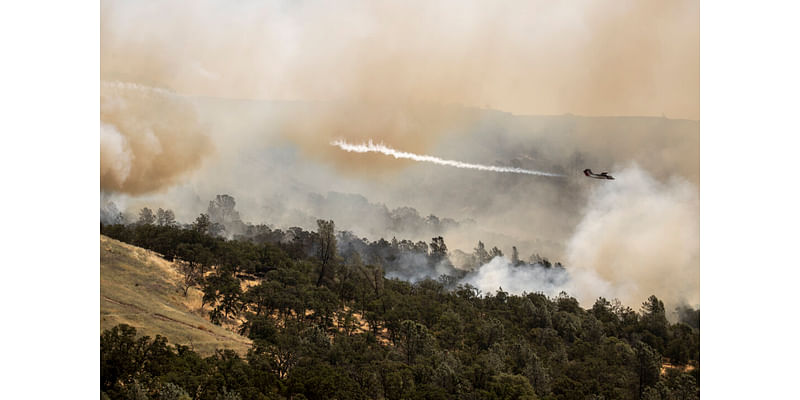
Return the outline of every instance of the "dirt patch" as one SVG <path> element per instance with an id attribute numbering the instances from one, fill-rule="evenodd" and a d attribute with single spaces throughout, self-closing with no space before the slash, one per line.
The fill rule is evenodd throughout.
<path id="1" fill-rule="evenodd" d="M 138 311 L 145 312 L 147 311 L 133 304 L 131 304 L 115 300 L 110 298 L 106 296 L 101 296 L 103 299 L 111 303 L 128 307 L 132 308 Z"/>

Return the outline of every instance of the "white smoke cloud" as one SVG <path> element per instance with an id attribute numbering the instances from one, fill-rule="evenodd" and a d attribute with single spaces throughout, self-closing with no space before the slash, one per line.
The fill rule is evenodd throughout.
<path id="1" fill-rule="evenodd" d="M 591 192 L 581 220 L 568 244 L 565 268 L 545 268 L 540 265 L 513 266 L 505 257 L 496 257 L 469 274 L 462 281 L 478 288 L 486 294 L 501 289 L 512 294 L 540 292 L 552 297 L 563 291 L 578 299 L 584 307 L 590 307 L 598 297 L 619 300 L 635 309 L 652 294 L 664 301 L 668 311 L 681 304 L 699 307 L 699 195 L 695 187 L 683 179 L 673 178 L 666 182 L 659 182 L 635 164 L 615 173 L 616 181 L 599 181 Z"/>
<path id="2" fill-rule="evenodd" d="M 469 274 L 460 283 L 470 284 L 485 293 L 492 293 L 501 288 L 505 291 L 514 294 L 541 292 L 549 296 L 555 296 L 561 291 L 567 289 L 570 278 L 566 270 L 562 268 L 547 268 L 538 264 L 523 264 L 515 267 L 507 258 L 498 256 Z"/>
<path id="3" fill-rule="evenodd" d="M 349 152 L 363 153 L 374 152 L 384 154 L 399 159 L 408 159 L 420 162 L 427 162 L 445 166 L 467 169 L 506 173 L 513 173 L 556 177 L 560 177 L 564 175 L 514 167 L 506 167 L 487 165 L 469 163 L 453 160 L 442 159 L 434 156 L 426 155 L 420 155 L 396 150 L 383 144 L 374 144 L 371 139 L 367 143 L 357 144 L 351 144 L 341 140 L 335 140 L 330 144 Z"/>
<path id="4" fill-rule="evenodd" d="M 100 122 L 100 135 L 101 161 L 101 176 L 113 176 L 118 185 L 122 185 L 129 176 L 132 162 L 134 157 L 126 137 L 120 133 L 116 126 L 106 123 Z"/>
<path id="5" fill-rule="evenodd" d="M 452 275 L 454 271 L 453 266 L 445 261 L 439 262 L 431 265 L 428 258 L 425 254 L 415 253 L 401 253 L 398 258 L 392 265 L 392 271 L 386 271 L 386 277 L 390 279 L 396 278 L 414 283 L 426 279 L 436 279 L 443 275 Z"/>
<path id="6" fill-rule="evenodd" d="M 584 215 L 568 244 L 566 262 L 572 276 L 572 293 L 584 304 L 589 304 L 598 297 L 618 298 L 626 304 L 634 306 L 642 303 L 649 295 L 655 295 L 664 301 L 668 309 L 684 302 L 694 306 L 699 305 L 699 194 L 695 186 L 683 179 L 673 177 L 666 182 L 659 182 L 635 164 L 615 173 L 616 181 L 600 181 L 590 194 Z M 608 282 L 606 286 L 597 282 Z"/>

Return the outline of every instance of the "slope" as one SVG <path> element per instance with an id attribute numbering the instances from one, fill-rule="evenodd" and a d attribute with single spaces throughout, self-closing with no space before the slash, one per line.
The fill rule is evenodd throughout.
<path id="1" fill-rule="evenodd" d="M 180 277 L 173 263 L 166 261 L 153 252 L 100 235 L 100 326 L 101 332 L 123 322 L 135 327 L 139 333 L 153 337 L 157 334 L 167 337 L 170 342 L 189 346 L 202 355 L 212 355 L 216 349 L 232 349 L 241 355 L 245 354 L 250 346 L 250 340 L 226 329 L 212 324 L 202 316 L 201 304 L 202 292 L 192 287 L 185 298 L 177 285 Z"/>

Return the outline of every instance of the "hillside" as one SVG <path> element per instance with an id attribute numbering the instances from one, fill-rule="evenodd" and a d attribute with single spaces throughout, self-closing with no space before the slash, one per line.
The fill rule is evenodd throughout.
<path id="1" fill-rule="evenodd" d="M 191 228 L 149 223 L 101 225 L 101 241 L 103 322 L 106 327 L 123 321 L 136 327 L 114 327 L 101 335 L 101 391 L 111 398 L 132 398 L 143 391 L 156 398 L 167 389 L 186 392 L 191 398 L 212 400 L 230 395 L 244 400 L 270 398 L 454 398 L 527 398 L 568 399 L 601 397 L 611 399 L 672 398 L 697 399 L 699 392 L 699 310 L 684 310 L 690 324 L 668 322 L 664 303 L 652 294 L 638 312 L 618 301 L 600 298 L 587 310 L 566 292 L 552 298 L 542 293 L 483 293 L 473 286 L 456 284 L 452 276 L 411 282 L 386 278 L 383 266 L 410 254 L 418 254 L 418 264 L 435 263 L 444 247 L 436 237 L 423 252 L 409 246 L 406 239 L 398 240 L 396 247 L 386 240 L 367 242 L 327 259 L 327 266 L 319 248 L 338 248 L 333 221 L 320 221 L 318 232 L 292 229 L 293 240 L 287 241 L 284 232 L 266 227 L 252 230 L 252 238 L 227 239 L 208 233 L 208 218 L 202 215 Z M 246 322 L 254 351 L 243 357 L 230 354 L 201 358 L 193 351 L 176 351 L 157 341 L 136 341 L 137 335 L 162 333 L 173 343 L 188 343 L 204 356 L 216 348 L 248 347 L 245 341 L 204 321 L 205 317 L 234 325 Z M 206 269 L 202 287 L 208 303 L 200 310 L 198 290 L 184 298 L 178 290 L 178 273 L 159 254 L 176 256 L 188 263 L 181 268 L 198 274 Z M 363 263 L 372 258 L 378 266 Z"/>
<path id="2" fill-rule="evenodd" d="M 210 355 L 217 349 L 231 349 L 242 355 L 246 353 L 251 343 L 249 339 L 212 324 L 200 314 L 200 308 L 202 293 L 194 288 L 189 290 L 187 297 L 183 296 L 177 285 L 179 277 L 174 265 L 150 251 L 100 235 L 100 326 L 101 332 L 122 323 L 134 326 L 140 334 L 153 337 L 157 334 L 167 337 L 170 343 L 188 345 L 201 355 Z"/>

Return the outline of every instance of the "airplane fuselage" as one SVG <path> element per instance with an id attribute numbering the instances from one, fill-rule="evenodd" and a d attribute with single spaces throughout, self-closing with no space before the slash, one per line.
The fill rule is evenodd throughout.
<path id="1" fill-rule="evenodd" d="M 599 174 L 593 173 L 590 169 L 586 169 L 582 172 L 584 172 L 585 176 L 596 179 L 601 179 L 614 180 L 615 178 L 609 175 L 608 174 L 607 172 L 603 172 Z"/>

